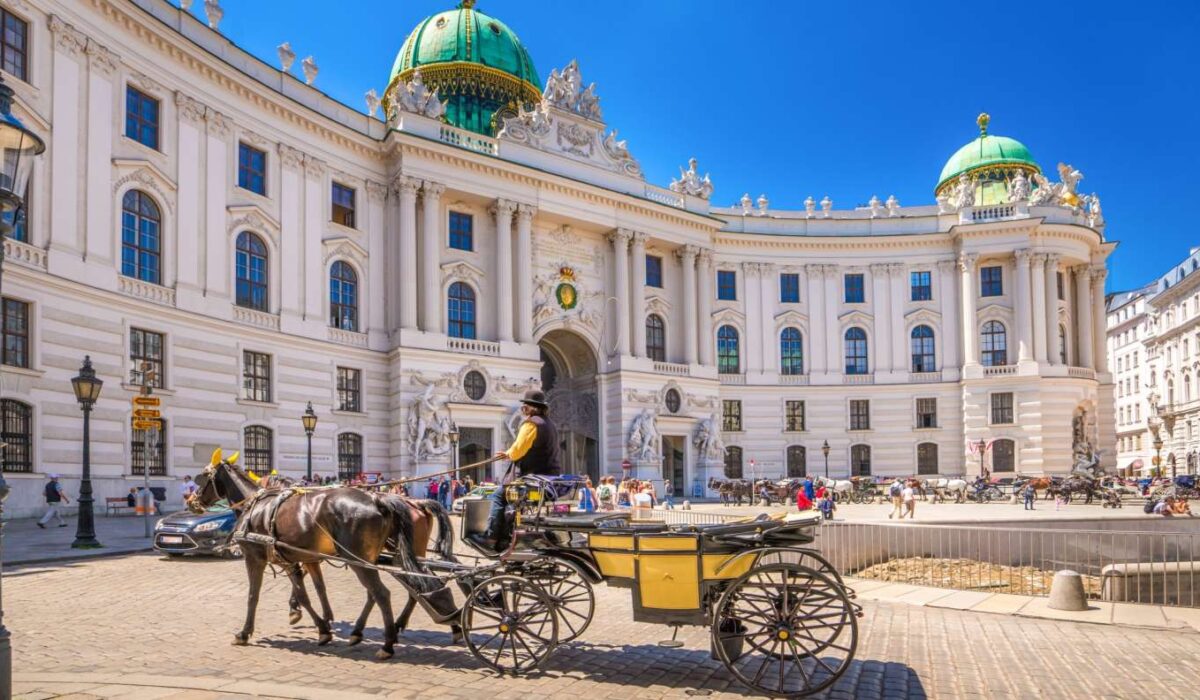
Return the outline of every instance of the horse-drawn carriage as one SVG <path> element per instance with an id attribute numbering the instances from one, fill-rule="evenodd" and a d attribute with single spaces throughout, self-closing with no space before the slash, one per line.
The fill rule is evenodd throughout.
<path id="1" fill-rule="evenodd" d="M 444 513 L 436 513 L 440 525 L 435 557 L 427 557 L 414 520 L 399 519 L 388 535 L 391 551 L 349 553 L 354 541 L 331 520 L 318 527 L 338 545 L 323 552 L 285 543 L 288 527 L 264 521 L 259 501 L 241 471 L 227 461 L 205 471 L 200 502 L 217 496 L 252 506 L 253 531 L 241 537 L 252 584 L 247 626 L 236 640 L 245 644 L 253 625 L 253 606 L 258 602 L 253 563 L 279 550 L 308 561 L 338 560 L 351 566 L 371 595 L 351 638 L 353 644 L 375 599 L 385 616 L 385 658 L 390 655 L 396 627 L 404 628 L 414 605 L 419 602 L 436 622 L 448 625 L 480 662 L 497 671 L 518 674 L 536 669 L 562 644 L 580 637 L 592 620 L 595 607 L 594 585 L 603 583 L 632 590 L 634 620 L 672 626 L 699 625 L 710 629 L 711 652 L 740 682 L 755 691 L 778 697 L 803 697 L 830 687 L 849 666 L 857 649 L 859 607 L 831 564 L 812 545 L 819 516 L 766 516 L 719 524 L 672 524 L 634 520 L 628 512 L 573 514 L 556 503 L 559 489 L 553 480 L 528 475 L 506 486 L 505 495 L 512 536 L 502 554 L 486 550 L 472 540 L 485 529 L 490 505 L 487 501 L 467 502 L 461 524 L 461 540 L 479 554 L 470 564 L 459 560 L 446 545 Z M 393 627 L 386 591 L 381 597 L 365 580 L 381 571 L 394 575 L 411 597 Z M 372 499 L 383 504 L 380 512 L 401 513 L 400 497 L 371 494 L 371 500 L 348 494 L 347 498 L 365 507 Z M 405 500 L 412 516 L 429 502 Z M 466 595 L 461 605 L 453 599 L 452 584 Z M 323 633 L 329 631 L 310 609 Z"/>

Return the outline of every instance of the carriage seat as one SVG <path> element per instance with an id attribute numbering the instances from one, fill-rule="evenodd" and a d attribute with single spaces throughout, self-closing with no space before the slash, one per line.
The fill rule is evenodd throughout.
<path id="1" fill-rule="evenodd" d="M 536 521 L 537 524 L 546 527 L 576 530 L 623 528 L 627 526 L 631 514 L 623 512 L 602 512 L 598 513 L 580 513 L 565 515 L 545 516 Z"/>

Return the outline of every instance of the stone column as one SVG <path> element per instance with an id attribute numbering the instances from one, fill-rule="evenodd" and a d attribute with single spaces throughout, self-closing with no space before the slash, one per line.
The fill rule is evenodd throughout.
<path id="1" fill-rule="evenodd" d="M 177 278 L 181 288 L 198 289 L 202 278 L 199 223 L 201 218 L 201 198 L 203 191 L 200 177 L 201 151 L 201 137 L 205 108 L 202 104 L 180 93 L 176 93 L 175 102 L 178 115 L 178 148 L 179 152 L 178 197 L 178 214 L 176 224 L 176 242 Z"/>
<path id="2" fill-rule="evenodd" d="M 1027 363 L 1033 359 L 1033 349 L 1031 327 L 1031 301 L 1030 260 L 1032 253 L 1029 249 L 1021 249 L 1016 251 L 1016 277 L 1014 298 L 1016 334 L 1018 349 L 1018 362 Z"/>
<path id="3" fill-rule="evenodd" d="M 826 356 L 826 343 L 821 339 L 824 329 L 825 306 L 824 293 L 824 274 L 822 265 L 812 264 L 805 266 L 806 284 L 807 291 L 806 300 L 808 306 L 810 326 L 805 348 L 809 355 L 807 359 L 810 374 L 822 374 L 828 371 Z"/>
<path id="4" fill-rule="evenodd" d="M 304 164 L 305 180 L 303 256 L 304 262 L 304 276 L 302 282 L 305 301 L 305 319 L 327 325 L 328 321 L 324 313 L 324 304 L 329 288 L 323 268 L 323 253 L 322 238 L 327 218 L 326 204 L 330 195 L 328 181 L 326 177 L 327 167 L 324 162 L 311 156 L 306 156 Z"/>
<path id="5" fill-rule="evenodd" d="M 874 314 L 874 337 L 873 368 L 876 373 L 890 372 L 892 368 L 891 317 L 889 296 L 890 292 L 890 266 L 884 263 L 870 265 L 872 292 L 872 305 Z"/>
<path id="6" fill-rule="evenodd" d="M 778 293 L 775 282 L 777 278 L 777 267 L 770 263 L 763 263 L 759 265 L 760 282 L 760 313 L 761 317 L 760 338 L 760 361 L 762 372 L 778 372 L 779 367 L 778 356 L 779 343 L 775 330 L 775 316 L 777 311 Z"/>
<path id="7" fill-rule="evenodd" d="M 441 230 L 440 198 L 445 190 L 445 185 L 426 180 L 422 186 L 422 201 L 423 209 L 421 265 L 422 330 L 428 333 L 442 334 L 443 330 L 443 321 L 441 311 L 441 301 L 442 293 L 439 269 L 443 236 Z"/>
<path id="8" fill-rule="evenodd" d="M 1107 334 L 1106 323 L 1105 280 L 1107 273 L 1106 267 L 1101 266 L 1091 268 L 1091 279 L 1092 289 L 1091 293 L 1092 313 L 1094 367 L 1098 373 L 1108 373 L 1106 340 Z"/>
<path id="9" fill-rule="evenodd" d="M 365 304 L 368 316 L 360 319 L 359 331 L 377 335 L 382 332 L 386 335 L 388 329 L 386 317 L 387 307 L 394 307 L 395 296 L 389 298 L 386 287 L 387 271 L 387 251 L 389 247 L 387 239 L 387 185 L 369 180 L 364 184 L 367 195 L 367 221 L 369 256 L 367 262 L 367 287 L 370 297 Z"/>
<path id="10" fill-rule="evenodd" d="M 697 325 L 699 341 L 699 352 L 700 364 L 707 366 L 714 366 L 715 346 L 715 339 L 712 332 L 712 312 L 714 297 L 714 270 L 711 249 L 702 249 L 698 256 L 699 299 Z"/>
<path id="11" fill-rule="evenodd" d="M 517 340 L 522 343 L 533 343 L 532 320 L 532 302 L 533 260 L 531 236 L 531 223 L 537 209 L 527 204 L 519 204 L 517 212 L 517 244 L 516 248 L 517 266 L 516 292 L 517 296 Z"/>
<path id="12" fill-rule="evenodd" d="M 903 264 L 893 263 L 889 265 L 890 281 L 890 320 L 889 324 L 891 337 L 892 360 L 891 364 L 893 371 L 902 372 L 911 366 L 911 359 L 906 357 L 906 350 L 909 345 L 909 338 L 905 332 L 904 309 L 907 291 L 905 276 L 908 268 Z"/>
<path id="13" fill-rule="evenodd" d="M 112 217 L 113 196 L 112 187 L 112 151 L 113 73 L 119 62 L 116 55 L 93 40 L 88 40 L 86 48 L 89 66 L 87 114 L 86 189 L 86 258 L 88 262 L 96 262 L 109 267 L 113 262 L 114 244 Z M 167 275 L 167 265 L 160 266 L 160 283 L 166 286 L 174 286 L 174 280 Z M 170 240 L 164 229 L 161 233 L 163 239 Z"/>
<path id="14" fill-rule="evenodd" d="M 1077 328 L 1076 344 L 1079 364 L 1087 368 L 1095 368 L 1093 357 L 1094 350 L 1093 329 L 1093 317 L 1091 297 L 1091 267 L 1085 263 L 1073 268 L 1076 286 L 1075 300 L 1076 304 L 1075 313 Z"/>
<path id="15" fill-rule="evenodd" d="M 510 343 L 513 339 L 513 329 L 512 316 L 513 310 L 512 259 L 512 217 L 517 205 L 509 200 L 498 199 L 492 209 L 495 218 L 496 232 L 496 296 L 497 340 Z"/>
<path id="16" fill-rule="evenodd" d="M 628 247 L 629 241 L 632 236 L 631 232 L 625 229 L 617 229 L 609 234 L 608 238 L 613 248 L 614 287 L 613 295 L 616 299 L 617 315 L 615 328 L 618 334 L 618 354 L 623 356 L 630 354 L 629 317 L 629 276 Z"/>
<path id="17" fill-rule="evenodd" d="M 1047 292 L 1045 270 L 1046 254 L 1035 253 L 1031 258 L 1032 306 L 1033 339 L 1034 359 L 1039 363 L 1044 364 L 1048 362 L 1047 351 L 1046 296 Z"/>
<path id="18" fill-rule="evenodd" d="M 745 314 L 746 327 L 742 345 L 743 373 L 758 372 L 763 371 L 761 345 L 763 319 L 761 299 L 761 287 L 759 283 L 760 267 L 758 263 L 747 262 L 742 264 L 740 273 L 743 278 L 743 297 L 742 301 Z"/>
<path id="19" fill-rule="evenodd" d="M 825 309 L 824 324 L 821 331 L 824 335 L 826 348 L 827 366 L 830 372 L 843 375 L 845 369 L 843 348 L 844 342 L 840 327 L 837 313 L 840 303 L 839 284 L 841 280 L 841 269 L 836 265 L 824 265 L 823 269 L 824 273 L 824 295 Z"/>
<path id="20" fill-rule="evenodd" d="M 1052 365 L 1062 364 L 1061 359 L 1062 350 L 1059 339 L 1057 275 L 1060 257 L 1056 254 L 1051 253 L 1046 255 L 1046 261 L 1044 270 L 1045 280 L 1045 307 L 1047 358 L 1048 363 Z"/>
<path id="21" fill-rule="evenodd" d="M 958 260 L 960 278 L 963 354 L 963 367 L 979 365 L 978 345 L 979 331 L 977 319 L 976 298 L 976 265 L 978 258 L 978 254 L 972 253 L 959 253 Z"/>
<path id="22" fill-rule="evenodd" d="M 304 226 L 303 201 L 303 167 L 304 153 L 281 142 L 278 148 L 280 156 L 280 215 L 281 231 L 300 232 Z M 303 295 L 302 282 L 304 275 L 301 253 L 302 246 L 297 242 L 290 240 L 280 250 L 280 313 L 297 318 L 302 315 Z"/>
<path id="23" fill-rule="evenodd" d="M 207 120 L 205 187 L 205 261 L 206 271 L 205 288 L 207 297 L 227 298 L 231 295 L 229 270 L 233 256 L 226 229 L 228 183 L 230 176 L 227 160 L 229 125 L 225 117 L 210 108 L 205 115 Z M 268 289 L 268 297 L 271 301 L 270 309 L 275 311 L 275 295 L 279 293 Z"/>
<path id="24" fill-rule="evenodd" d="M 82 231 L 78 219 L 79 185 L 81 143 L 79 135 L 79 120 L 87 116 L 80 108 L 80 57 L 86 44 L 86 37 L 57 15 L 49 15 L 49 27 L 53 40 L 51 79 L 48 88 L 51 92 L 51 116 L 53 128 L 49 138 L 49 162 L 50 188 L 54 203 L 50 210 L 50 245 L 52 258 L 55 251 L 71 251 L 70 258 L 77 264 L 85 244 L 81 239 Z"/>
<path id="25" fill-rule="evenodd" d="M 391 258 L 397 263 L 390 274 L 399 276 L 399 327 L 408 330 L 416 330 L 418 326 L 418 270 L 416 201 L 421 182 L 415 178 L 400 176 L 395 185 L 399 198 L 399 239 L 392 241 L 395 253 Z"/>
<path id="26" fill-rule="evenodd" d="M 940 277 L 938 290 L 942 321 L 942 327 L 938 330 L 941 341 L 942 356 L 939 368 L 956 368 L 960 366 L 959 353 L 962 332 L 956 328 L 958 316 L 956 306 L 955 272 L 956 262 L 952 260 L 942 260 L 937 263 Z"/>
<path id="27" fill-rule="evenodd" d="M 698 333 L 697 300 L 696 270 L 698 247 L 688 244 L 676 250 L 676 254 L 680 262 L 682 271 L 683 325 L 685 344 L 684 361 L 689 364 L 696 364 L 698 360 Z"/>
<path id="28" fill-rule="evenodd" d="M 632 236 L 632 256 L 631 265 L 632 275 L 630 311 L 630 319 L 632 326 L 632 352 L 634 356 L 642 358 L 647 357 L 646 347 L 645 302 L 646 268 L 646 259 L 645 248 L 647 235 L 642 232 L 635 232 Z"/>

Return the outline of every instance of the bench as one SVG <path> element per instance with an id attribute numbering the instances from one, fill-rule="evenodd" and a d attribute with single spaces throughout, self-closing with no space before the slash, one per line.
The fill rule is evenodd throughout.
<path id="1" fill-rule="evenodd" d="M 131 514 L 135 512 L 135 507 L 128 505 L 126 497 L 108 497 L 105 499 L 106 515 L 110 516 L 116 514 L 127 511 Z"/>

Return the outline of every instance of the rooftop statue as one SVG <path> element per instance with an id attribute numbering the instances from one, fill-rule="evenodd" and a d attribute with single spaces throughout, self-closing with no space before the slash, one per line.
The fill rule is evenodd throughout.
<path id="1" fill-rule="evenodd" d="M 1079 196 L 1076 191 L 1078 184 L 1084 177 L 1080 171 L 1067 164 L 1059 163 L 1057 168 L 1062 181 L 1058 183 L 1052 183 L 1043 175 L 1039 173 L 1033 173 L 1033 181 L 1037 186 L 1030 197 L 1030 205 L 1053 206 L 1061 206 L 1073 209 L 1077 213 L 1085 203 L 1084 199 Z"/>
<path id="2" fill-rule="evenodd" d="M 975 202 L 975 184 L 967 174 L 964 173 L 959 176 L 958 181 L 951 199 L 953 206 L 957 209 L 961 209 L 974 206 Z"/>
<path id="3" fill-rule="evenodd" d="M 697 169 L 697 159 L 693 156 L 688 162 L 687 171 L 680 167 L 680 176 L 678 180 L 673 179 L 669 187 L 673 191 L 692 196 L 696 196 L 709 200 L 713 190 L 713 186 L 707 173 L 701 179 Z"/>
<path id="4" fill-rule="evenodd" d="M 561 72 L 553 70 L 547 79 L 543 95 L 543 100 L 558 108 L 573 112 L 581 116 L 598 121 L 602 121 L 602 115 L 599 105 L 599 98 L 595 92 L 595 83 L 589 84 L 586 88 L 582 88 L 582 80 L 577 61 L 573 59 Z"/>
<path id="5" fill-rule="evenodd" d="M 392 108 L 389 120 L 398 116 L 398 111 L 406 111 L 433 119 L 439 119 L 445 114 L 446 108 L 444 103 L 440 100 L 436 89 L 430 89 L 424 84 L 419 67 L 407 83 L 396 85 L 391 103 Z"/>
<path id="6" fill-rule="evenodd" d="M 1017 169 L 1015 175 L 1008 185 L 1008 201 L 1011 203 L 1026 200 L 1030 198 L 1030 184 L 1025 175 L 1023 170 Z"/>

